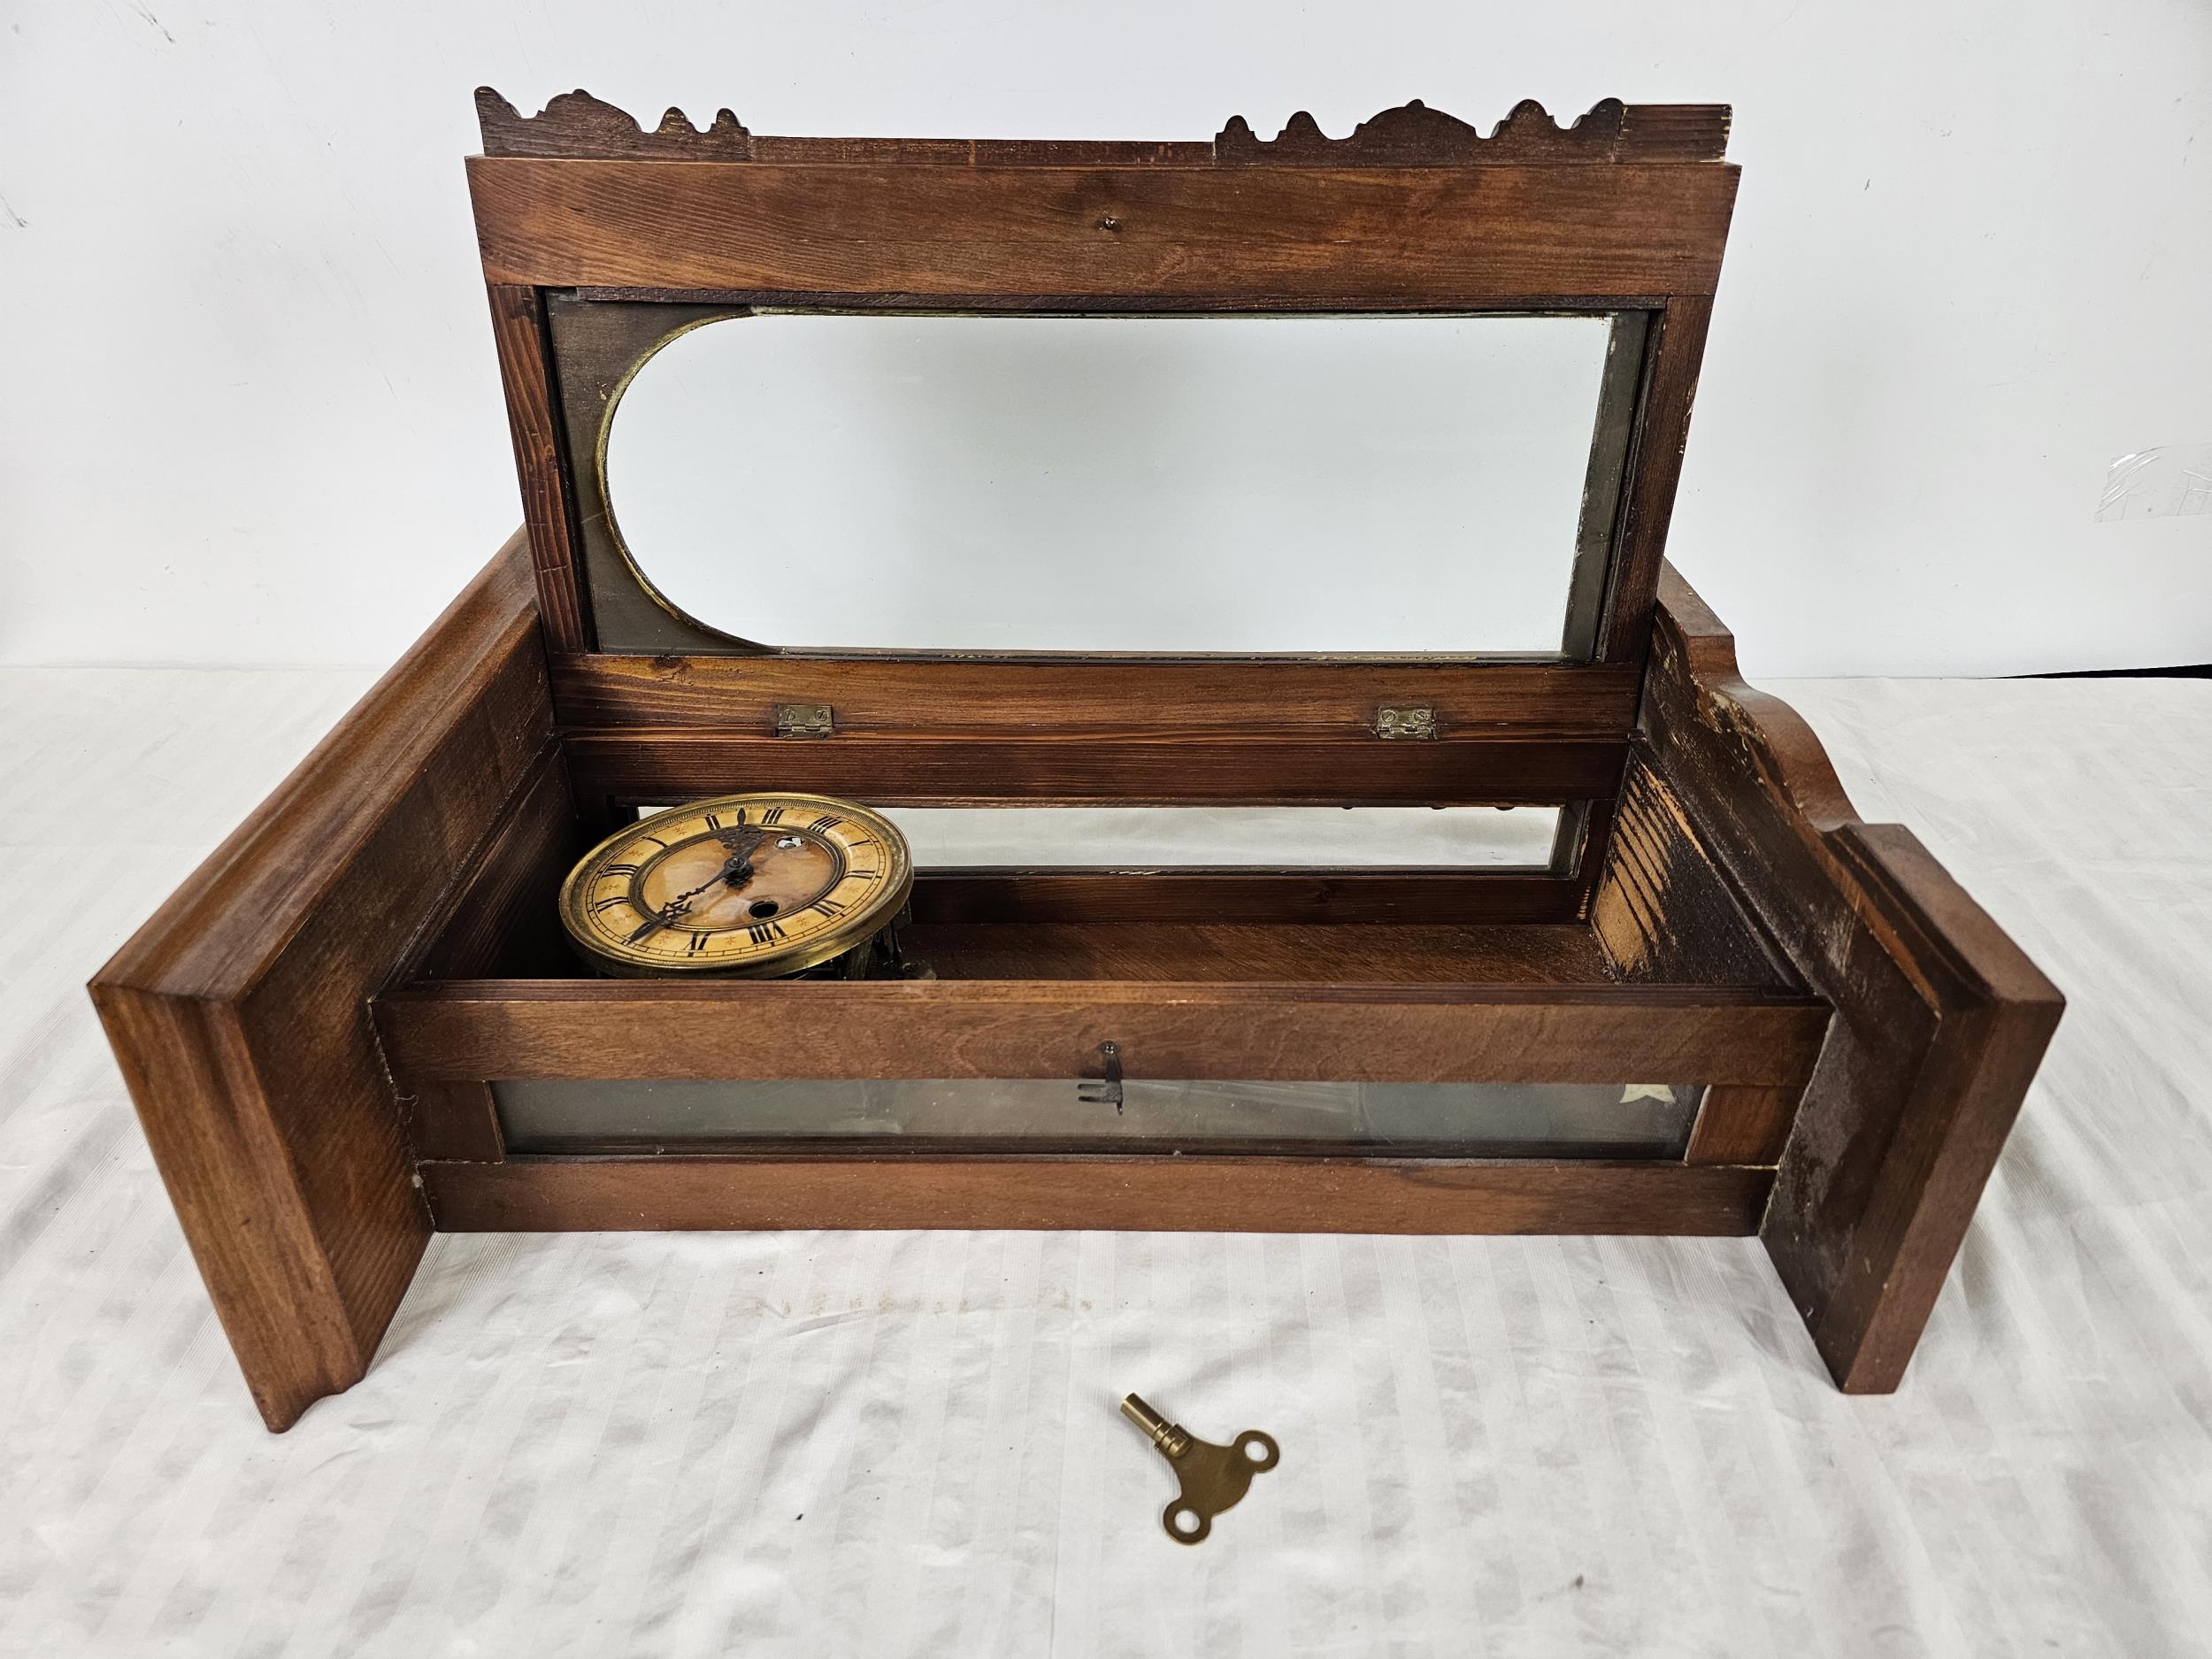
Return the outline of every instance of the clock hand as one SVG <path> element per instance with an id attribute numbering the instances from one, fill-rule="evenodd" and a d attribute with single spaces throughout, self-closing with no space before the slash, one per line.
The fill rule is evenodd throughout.
<path id="1" fill-rule="evenodd" d="M 748 857 L 765 837 L 765 832 L 754 826 L 720 828 L 711 833 L 735 858 Z"/>
<path id="2" fill-rule="evenodd" d="M 712 833 L 731 856 L 716 879 L 725 881 L 733 887 L 750 879 L 752 873 L 751 855 L 765 837 L 765 832 L 750 826 L 719 828 Z"/>
<path id="3" fill-rule="evenodd" d="M 660 910 L 625 941 L 633 945 L 664 927 L 674 925 L 690 915 L 692 900 L 718 883 L 727 882 L 733 888 L 749 879 L 753 872 L 749 857 L 750 849 L 732 856 L 717 874 L 705 882 L 665 902 Z M 760 836 L 755 832 L 752 839 L 757 842 Z"/>
<path id="4" fill-rule="evenodd" d="M 686 918 L 690 912 L 690 894 L 686 894 L 667 901 L 656 914 L 650 917 L 624 941 L 634 946 L 661 928 L 672 926 Z"/>

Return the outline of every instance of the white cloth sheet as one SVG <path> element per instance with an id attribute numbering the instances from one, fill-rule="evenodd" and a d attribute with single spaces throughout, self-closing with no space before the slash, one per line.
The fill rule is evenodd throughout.
<path id="1" fill-rule="evenodd" d="M 0 830 L 0 1653 L 11 1655 L 928 1655 L 2187 1654 L 2212 1640 L 2212 686 L 2200 682 L 1807 682 L 1779 687 L 1817 726 L 1867 817 L 1909 821 L 2064 988 L 2072 1003 L 1901 1394 L 1858 1400 L 1835 1393 L 1755 1241 L 910 1233 L 437 1238 L 366 1381 L 272 1438 L 250 1408 L 81 987 L 102 959 L 367 683 L 360 673 L 17 671 L 0 677 L 8 810 Z M 1196 1549 L 1164 1538 L 1170 1471 L 1114 1408 L 1133 1388 L 1202 1436 L 1269 1430 L 1283 1459 Z"/>

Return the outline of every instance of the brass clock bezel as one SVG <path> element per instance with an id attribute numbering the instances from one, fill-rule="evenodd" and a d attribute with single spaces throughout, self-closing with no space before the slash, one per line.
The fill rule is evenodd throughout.
<path id="1" fill-rule="evenodd" d="M 914 873 L 910 850 L 901 830 L 880 812 L 849 800 L 808 792 L 770 789 L 704 798 L 680 804 L 624 826 L 597 842 L 573 865 L 563 883 L 557 902 L 561 923 L 573 949 L 597 971 L 621 977 L 696 977 L 744 979 L 781 979 L 802 973 L 864 945 L 899 916 L 910 895 Z M 889 868 L 880 891 L 817 935 L 744 963 L 689 961 L 610 950 L 592 935 L 583 918 L 580 895 L 594 878 L 593 871 L 616 849 L 651 834 L 653 826 L 709 812 L 794 803 L 821 808 L 867 826 L 886 849 Z"/>

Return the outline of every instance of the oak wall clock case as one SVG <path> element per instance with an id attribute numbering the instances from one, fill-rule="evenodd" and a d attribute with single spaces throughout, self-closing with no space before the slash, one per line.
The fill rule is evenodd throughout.
<path id="1" fill-rule="evenodd" d="M 1525 104 L 1487 134 L 1415 103 L 1331 140 L 1302 116 L 1271 140 L 1233 119 L 1210 143 L 787 139 L 670 114 L 652 131 L 580 92 L 527 119 L 488 90 L 469 175 L 526 511 L 525 528 L 272 797 L 120 950 L 91 987 L 161 1170 L 256 1402 L 273 1429 L 363 1375 L 432 1230 L 935 1226 L 1759 1234 L 1840 1386 L 1895 1388 L 2062 1008 L 2054 987 L 1902 827 L 1861 823 L 1804 724 L 1738 678 L 1729 636 L 1662 557 L 1734 189 L 1724 107 L 1600 104 L 1567 127 Z M 949 864 L 918 840 L 910 941 L 933 980 L 597 978 L 565 949 L 555 907 L 573 861 L 639 809 L 760 789 L 1013 823 L 1262 807 L 1280 814 L 1555 812 L 1549 851 L 1518 868 L 1432 856 Z M 740 498 L 766 503 L 815 457 L 815 417 L 762 420 L 703 466 L 667 463 L 647 412 L 692 381 L 654 368 L 701 351 L 764 385 L 788 349 L 787 388 L 879 387 L 847 414 L 911 465 L 863 465 L 711 556 L 726 502 L 671 515 L 645 499 L 754 465 Z M 989 637 L 875 641 L 856 603 L 846 634 L 764 645 L 779 595 L 833 535 L 875 584 L 942 549 L 1015 610 L 945 613 Z M 1151 459 L 1068 515 L 1027 485 L 1101 465 L 1077 443 L 1023 471 L 1073 410 L 1105 421 L 1090 368 L 1109 359 Z M 1007 389 L 964 415 L 1003 438 L 956 444 L 904 418 L 895 388 L 995 350 Z M 979 450 L 1005 463 L 993 512 L 1036 511 L 1017 557 L 947 534 L 937 505 Z M 1360 488 L 1395 512 L 1411 483 L 1490 479 L 1435 522 L 1486 526 L 1466 547 L 1409 518 L 1380 546 L 1330 516 Z M 1548 638 L 1488 638 L 1500 610 L 1458 598 L 1464 557 L 1500 594 L 1540 565 L 1559 603 Z M 1566 387 L 1586 404 L 1570 459 L 1511 450 Z M 1174 583 L 1118 580 L 1158 557 L 1224 622 L 1225 649 L 1194 650 Z M 1294 389 L 1391 365 L 1405 394 L 1284 403 Z M 1269 490 L 1224 490 L 1244 465 L 1270 468 L 1296 507 L 1263 524 Z M 1342 625 L 1344 644 L 1269 634 L 1294 613 Z M 1176 417 L 1247 395 L 1277 419 Z M 1269 611 L 1282 589 L 1319 580 L 1329 604 Z M 1103 516 L 1134 526 L 1118 548 L 1080 541 Z M 1036 523 L 1101 551 L 1058 560 Z M 803 372 L 815 352 L 849 352 L 839 377 Z M 717 419 L 777 400 L 713 396 Z"/>

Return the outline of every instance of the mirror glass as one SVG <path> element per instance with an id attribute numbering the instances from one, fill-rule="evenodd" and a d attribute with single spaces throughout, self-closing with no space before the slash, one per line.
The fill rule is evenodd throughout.
<path id="1" fill-rule="evenodd" d="M 1556 316 L 1099 318 L 769 314 L 718 320 L 674 337 L 641 366 L 616 406 L 605 437 L 605 484 L 613 522 L 635 565 L 669 604 L 744 641 L 795 648 L 1170 653 L 1539 654 L 1560 653 L 1609 335 L 1606 318 Z"/>

